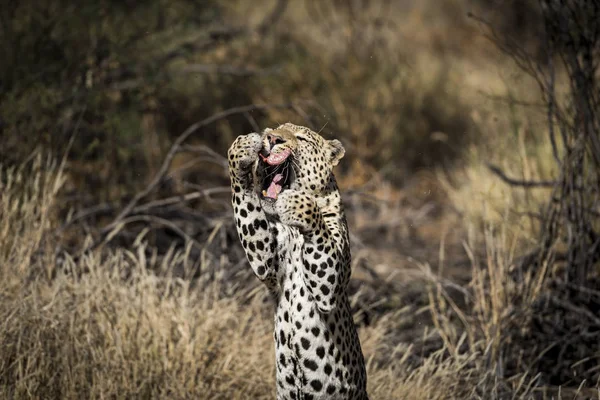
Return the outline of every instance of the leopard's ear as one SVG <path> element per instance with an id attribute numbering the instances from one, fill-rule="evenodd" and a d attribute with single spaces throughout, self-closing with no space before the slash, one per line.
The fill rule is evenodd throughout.
<path id="1" fill-rule="evenodd" d="M 337 139 L 327 140 L 327 147 L 330 153 L 330 161 L 333 166 L 336 166 L 345 154 L 345 150 L 341 142 Z"/>

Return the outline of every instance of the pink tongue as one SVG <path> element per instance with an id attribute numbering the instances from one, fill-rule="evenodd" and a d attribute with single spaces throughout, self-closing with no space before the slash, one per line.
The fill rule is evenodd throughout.
<path id="1" fill-rule="evenodd" d="M 264 191 L 263 194 L 266 197 L 276 199 L 278 194 L 282 191 L 282 186 L 277 183 L 283 179 L 283 175 L 281 174 L 276 174 L 273 180 L 266 191 L 266 194 Z"/>
<path id="2" fill-rule="evenodd" d="M 280 153 L 276 154 L 271 154 L 265 159 L 264 159 L 268 164 L 272 165 L 276 165 L 280 164 L 287 159 L 291 152 L 290 149 L 286 149 Z"/>

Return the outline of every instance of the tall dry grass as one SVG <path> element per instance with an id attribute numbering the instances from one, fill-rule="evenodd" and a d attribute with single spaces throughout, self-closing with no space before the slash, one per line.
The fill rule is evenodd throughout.
<path id="1" fill-rule="evenodd" d="M 67 254 L 55 257 L 56 199 L 63 180 L 62 166 L 39 155 L 17 169 L 2 169 L 2 216 L 0 273 L 2 277 L 0 313 L 0 398 L 128 398 L 269 399 L 274 397 L 274 374 L 271 307 L 262 290 L 256 290 L 250 299 L 224 295 L 217 284 L 177 278 L 171 273 L 174 265 L 185 265 L 188 261 L 186 252 L 172 251 L 161 259 L 153 259 L 142 239 L 132 247 L 98 251 L 76 259 Z M 500 378 L 494 364 L 502 354 L 503 323 L 509 310 L 512 293 L 503 280 L 506 249 L 486 236 L 492 249 L 487 279 L 474 275 L 474 319 L 464 318 L 462 328 L 451 320 L 446 308 L 455 306 L 444 295 L 442 282 L 432 275 L 429 286 L 431 301 L 424 311 L 432 316 L 433 325 L 423 330 L 421 336 L 398 342 L 397 338 L 405 320 L 411 317 L 401 308 L 377 317 L 371 324 L 359 330 L 368 364 L 369 390 L 372 398 L 377 399 L 540 398 L 533 395 L 531 375 L 515 383 Z M 426 351 L 422 345 L 432 339 L 443 341 L 434 351 Z"/>

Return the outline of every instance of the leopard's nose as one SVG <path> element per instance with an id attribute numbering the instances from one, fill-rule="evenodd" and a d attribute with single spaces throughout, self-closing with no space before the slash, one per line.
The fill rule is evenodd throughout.
<path id="1" fill-rule="evenodd" d="M 272 134 L 268 134 L 267 136 L 267 140 L 269 144 L 270 148 L 271 151 L 275 145 L 286 143 L 285 142 L 285 140 L 281 137 L 277 135 Z"/>

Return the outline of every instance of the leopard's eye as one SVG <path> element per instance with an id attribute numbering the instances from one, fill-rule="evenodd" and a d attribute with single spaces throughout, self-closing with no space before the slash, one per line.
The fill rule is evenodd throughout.
<path id="1" fill-rule="evenodd" d="M 296 138 L 301 141 L 307 141 L 307 139 L 301 136 L 297 136 Z"/>

